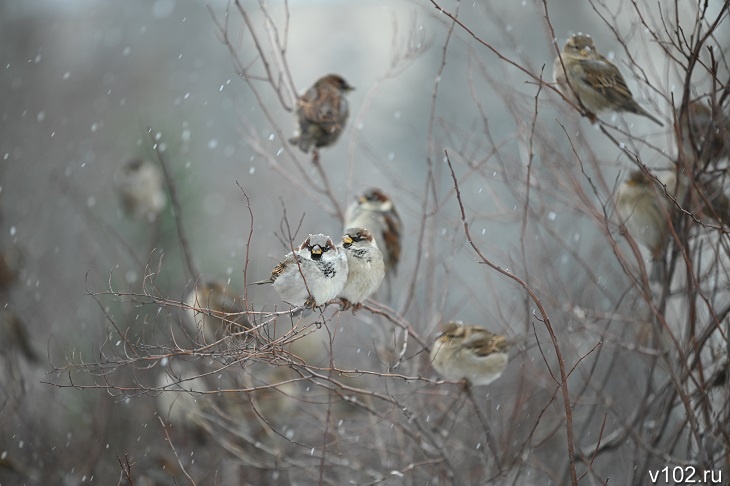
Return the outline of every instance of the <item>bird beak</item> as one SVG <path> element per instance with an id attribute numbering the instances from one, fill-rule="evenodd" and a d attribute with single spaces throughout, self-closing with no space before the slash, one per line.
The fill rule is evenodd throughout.
<path id="1" fill-rule="evenodd" d="M 315 255 L 321 255 L 323 252 L 322 248 L 318 245 L 316 245 L 311 249 L 311 253 Z"/>
<path id="2" fill-rule="evenodd" d="M 585 55 L 591 54 L 590 53 L 592 49 L 590 47 L 586 46 L 580 51 Z"/>
<path id="3" fill-rule="evenodd" d="M 353 242 L 352 238 L 348 235 L 344 235 L 342 238 L 342 241 L 344 245 L 351 245 Z"/>
<path id="4" fill-rule="evenodd" d="M 367 202 L 367 198 L 363 196 L 361 196 L 357 198 L 357 201 L 361 204 L 365 204 L 363 203 Z"/>

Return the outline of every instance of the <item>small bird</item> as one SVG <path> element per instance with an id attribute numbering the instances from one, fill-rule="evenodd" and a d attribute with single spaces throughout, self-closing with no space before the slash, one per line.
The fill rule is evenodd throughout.
<path id="1" fill-rule="evenodd" d="M 377 245 L 383 253 L 386 274 L 392 275 L 396 274 L 401 251 L 401 243 L 402 223 L 393 203 L 389 197 L 379 189 L 371 188 L 357 198 L 348 208 L 345 218 L 345 228 L 363 228 L 368 230 L 373 236 Z"/>
<path id="2" fill-rule="evenodd" d="M 348 309 L 353 304 L 355 309 L 359 309 L 364 301 L 378 289 L 385 275 L 383 255 L 369 230 L 361 228 L 348 228 L 342 238 L 342 247 L 347 257 L 348 265 L 348 274 L 346 283 L 338 297 L 343 300 L 344 309 Z"/>
<path id="3" fill-rule="evenodd" d="M 14 312 L 8 309 L 0 309 L 0 355 L 5 356 L 9 356 L 18 350 L 30 363 L 37 363 L 39 360 L 39 356 L 33 348 L 27 333 L 25 324 L 21 320 Z"/>
<path id="4" fill-rule="evenodd" d="M 561 55 L 555 59 L 553 67 L 555 82 L 566 97 L 574 99 L 574 93 L 579 98 L 586 110 L 590 112 L 591 121 L 595 120 L 595 115 L 605 111 L 628 112 L 647 117 L 662 127 L 663 123 L 644 109 L 636 102 L 621 73 L 617 67 L 596 50 L 593 40 L 590 36 L 579 33 L 570 37 L 564 46 Z"/>
<path id="5" fill-rule="evenodd" d="M 271 283 L 282 300 L 293 306 L 320 306 L 333 299 L 342 291 L 347 280 L 348 270 L 347 257 L 342 249 L 336 247 L 330 237 L 322 234 L 311 235 L 292 253 L 287 254 L 283 260 L 274 268 L 269 279 L 252 283 L 258 285 Z"/>
<path id="6" fill-rule="evenodd" d="M 675 208 L 675 203 L 664 195 L 664 190 L 651 176 L 640 170 L 630 172 L 629 178 L 620 185 L 616 194 L 616 211 L 629 234 L 638 242 L 649 249 L 653 260 L 662 260 L 668 235 L 668 218 Z M 667 170 L 659 174 L 658 178 L 667 188 L 667 193 L 673 196 L 679 204 L 683 203 L 687 187 L 686 181 L 682 180 L 678 184 L 675 170 Z"/>
<path id="7" fill-rule="evenodd" d="M 465 379 L 471 384 L 477 386 L 490 384 L 501 376 L 508 362 L 508 351 L 511 346 L 505 336 L 493 333 L 481 327 L 454 322 L 450 322 L 444 326 L 442 334 L 433 345 L 430 352 L 431 364 L 436 371 L 447 380 L 458 381 Z"/>
<path id="8" fill-rule="evenodd" d="M 242 306 L 240 299 L 231 292 L 223 281 L 215 279 L 203 279 L 195 284 L 195 287 L 186 295 L 185 302 L 190 319 L 195 325 L 196 332 L 200 332 L 207 343 L 215 342 L 228 335 L 250 327 L 250 324 L 244 314 L 235 315 L 241 311 Z"/>
<path id="9" fill-rule="evenodd" d="M 142 159 L 133 159 L 123 166 L 115 175 L 115 181 L 120 198 L 125 211 L 133 217 L 145 218 L 151 222 L 156 220 L 166 206 L 167 196 L 164 187 L 164 178 L 159 168 L 150 161 Z"/>
<path id="10" fill-rule="evenodd" d="M 303 152 L 308 153 L 313 144 L 315 148 L 315 158 L 317 148 L 328 146 L 336 142 L 344 128 L 349 114 L 349 107 L 345 94 L 355 89 L 340 76 L 334 74 L 330 74 L 321 78 L 297 100 L 297 112 L 299 127 L 293 138 L 288 141 L 292 144 L 297 145 Z"/>
<path id="11" fill-rule="evenodd" d="M 678 115 L 680 126 L 680 137 L 684 154 L 693 161 L 693 165 L 702 168 L 709 164 L 730 156 L 730 118 L 707 104 L 698 100 L 688 103 L 686 112 L 679 108 Z"/>

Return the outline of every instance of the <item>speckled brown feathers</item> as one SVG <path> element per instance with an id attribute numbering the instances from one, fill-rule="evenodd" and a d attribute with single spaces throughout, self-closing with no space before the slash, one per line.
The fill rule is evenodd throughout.
<path id="1" fill-rule="evenodd" d="M 597 51 L 591 37 L 583 34 L 575 34 L 568 39 L 559 57 L 555 59 L 553 67 L 555 81 L 560 89 L 567 97 L 572 98 L 576 95 L 594 119 L 596 114 L 607 111 L 628 112 L 647 117 L 659 125 L 664 126 L 659 120 L 640 106 L 635 100 L 623 76 L 617 67 Z"/>
<path id="2" fill-rule="evenodd" d="M 333 144 L 338 139 L 345 126 L 349 113 L 349 107 L 345 94 L 354 89 L 339 75 L 331 74 L 321 78 L 303 95 L 297 101 L 297 114 L 299 126 L 298 131 L 288 142 L 298 146 L 305 153 L 309 152 L 312 146 L 316 148 L 324 147 Z"/>

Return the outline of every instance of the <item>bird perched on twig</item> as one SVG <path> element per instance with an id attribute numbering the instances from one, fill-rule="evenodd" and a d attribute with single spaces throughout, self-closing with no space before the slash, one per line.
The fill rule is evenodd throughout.
<path id="1" fill-rule="evenodd" d="M 508 351 L 511 345 L 505 336 L 493 333 L 481 327 L 454 322 L 450 322 L 444 326 L 442 333 L 433 345 L 430 352 L 431 365 L 443 377 L 448 380 L 457 381 L 465 379 L 472 385 L 487 385 L 499 378 L 505 369 L 508 362 Z"/>
<path id="2" fill-rule="evenodd" d="M 348 228 L 342 238 L 342 248 L 347 257 L 348 265 L 348 274 L 346 283 L 338 297 L 343 300 L 344 309 L 348 309 L 350 305 L 354 305 L 355 309 L 359 309 L 364 301 L 378 289 L 385 275 L 383 255 L 369 230 L 361 228 Z"/>
<path id="3" fill-rule="evenodd" d="M 677 179 L 676 170 L 668 170 L 660 172 L 657 176 L 659 183 L 652 177 L 641 170 L 636 170 L 631 172 L 628 178 L 619 187 L 615 197 L 617 214 L 632 238 L 650 250 L 653 262 L 663 262 L 669 231 L 669 220 L 676 209 L 675 202 L 664 194 L 663 184 L 668 194 L 680 204 L 684 202 L 687 189 L 687 182 L 684 177 Z M 652 272 L 652 280 L 657 281 L 663 278 L 660 266 L 655 266 Z"/>
<path id="4" fill-rule="evenodd" d="M 273 270 L 270 279 L 252 283 L 258 285 L 271 283 L 283 301 L 295 306 L 320 306 L 333 299 L 342 291 L 347 280 L 348 270 L 347 258 L 343 250 L 336 247 L 329 236 L 321 234 L 311 235 L 293 252 L 289 253 Z"/>
<path id="5" fill-rule="evenodd" d="M 564 46 L 560 56 L 555 59 L 553 67 L 555 82 L 566 97 L 573 99 L 577 96 L 586 110 L 590 112 L 589 116 L 593 122 L 596 114 L 607 111 L 628 112 L 644 116 L 661 126 L 662 122 L 641 107 L 634 98 L 623 76 L 617 67 L 596 50 L 593 40 L 590 36 L 579 33 L 570 37 Z"/>
<path id="6" fill-rule="evenodd" d="M 393 203 L 389 196 L 379 189 L 371 188 L 358 197 L 348 208 L 345 218 L 345 228 L 365 228 L 372 234 L 377 245 L 383 253 L 386 274 L 396 274 L 401 251 L 401 243 L 402 223 Z"/>
<path id="7" fill-rule="evenodd" d="M 330 74 L 321 78 L 297 100 L 298 130 L 289 142 L 299 147 L 303 152 L 308 153 L 314 144 L 315 149 L 314 156 L 316 160 L 316 149 L 333 144 L 339 137 L 345 126 L 349 113 L 349 107 L 345 95 L 355 89 L 339 75 Z"/>
<path id="8" fill-rule="evenodd" d="M 236 295 L 231 292 L 223 281 L 212 279 L 201 279 L 187 295 L 185 301 L 190 319 L 195 325 L 196 330 L 201 333 L 207 343 L 215 342 L 231 333 L 240 331 L 251 327 L 245 315 L 231 315 L 241 311 L 241 303 Z"/>
<path id="9" fill-rule="evenodd" d="M 156 220 L 163 210 L 167 202 L 167 197 L 164 187 L 164 180 L 161 170 L 150 161 L 142 159 L 133 159 L 123 166 L 115 175 L 115 181 L 122 204 L 126 212 L 135 217 L 143 217 L 151 222 Z"/>

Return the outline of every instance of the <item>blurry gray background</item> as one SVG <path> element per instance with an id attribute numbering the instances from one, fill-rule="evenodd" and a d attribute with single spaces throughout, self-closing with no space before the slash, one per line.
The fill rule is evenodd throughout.
<path id="1" fill-rule="evenodd" d="M 48 371 L 47 356 L 55 366 L 99 360 L 98 347 L 109 335 L 108 321 L 87 291 L 138 290 L 151 249 L 151 225 L 126 217 L 114 192 L 114 172 L 134 156 L 155 159 L 148 127 L 166 144 L 165 155 L 180 199 L 182 219 L 200 273 L 229 279 L 231 288 L 241 294 L 250 218 L 238 182 L 250 197 L 254 220 L 248 280 L 264 279 L 287 249 L 278 241 L 283 204 L 293 225 L 305 214 L 296 244 L 309 232 L 323 232 L 338 237 L 343 223 L 321 208 L 330 201 L 297 193 L 246 142 L 252 132 L 265 152 L 277 155 L 283 145 L 246 84 L 238 75 L 204 2 L 166 0 L 110 2 L 90 0 L 0 2 L 0 243 L 20 249 L 25 257 L 19 282 L 2 296 L 23 320 L 43 364 L 15 363 L 4 378 L 19 390 L 0 392 L 0 452 L 28 468 L 55 473 L 46 484 L 77 484 L 96 472 L 97 484 L 109 484 L 118 472 L 117 454 L 125 454 L 148 426 L 157 428 L 148 399 L 109 399 L 104 391 L 77 391 L 41 382 L 68 382 Z M 357 88 L 349 97 L 351 113 L 347 130 L 335 146 L 322 150 L 321 160 L 342 208 L 367 187 L 378 186 L 393 196 L 405 226 L 404 253 L 393 303 L 423 336 L 430 336 L 444 320 L 456 318 L 513 335 L 524 331 L 532 309 L 517 286 L 477 266 L 463 235 L 443 150 L 447 147 L 456 165 L 476 240 L 497 263 L 521 273 L 524 264 L 551 254 L 551 265 L 534 269 L 533 282 L 544 289 L 559 288 L 558 301 L 610 310 L 621 280 L 607 253 L 592 248 L 597 232 L 590 219 L 575 219 L 562 194 L 545 191 L 540 221 L 569 236 L 575 247 L 567 249 L 531 234 L 526 261 L 519 258 L 524 180 L 510 178 L 527 166 L 528 118 L 537 86 L 458 29 L 450 39 L 444 73 L 438 74 L 450 23 L 426 1 L 387 0 L 347 1 L 289 1 L 290 17 L 288 64 L 300 94 L 324 73 L 338 72 Z M 555 52 L 544 21 L 541 2 L 517 2 L 461 5 L 460 19 L 500 52 L 521 62 L 550 81 Z M 587 2 L 549 2 L 558 43 L 577 31 L 591 32 L 602 50 L 622 57 L 621 47 Z M 558 121 L 577 134 L 580 121 L 551 94 L 543 94 L 539 120 L 546 140 L 563 140 L 537 155 L 536 162 L 561 165 L 572 174 L 579 173 Z M 165 254 L 158 282 L 167 298 L 179 300 L 191 283 L 185 272 L 170 208 L 161 218 L 156 250 Z M 618 16 L 638 60 L 653 59 L 649 75 L 668 87 L 676 75 L 642 38 L 646 34 Z M 609 186 L 628 165 L 618 149 L 584 122 L 581 135 L 604 162 Z M 627 116 L 628 125 L 668 150 L 666 155 L 647 154 L 649 165 L 665 165 L 673 149 L 669 130 L 659 131 L 642 118 Z M 418 275 L 414 273 L 429 157 L 433 164 L 435 193 Z M 295 130 L 294 116 L 281 107 L 269 86 L 258 83 L 265 104 L 287 136 Z M 592 260 L 605 293 L 574 277 L 573 250 Z M 645 89 L 622 67 L 639 101 L 654 113 L 669 116 L 672 107 Z M 257 60 L 252 43 L 239 18 L 231 16 L 231 31 L 244 64 Z M 391 73 L 392 59 L 410 36 L 420 54 Z M 254 288 L 248 296 L 259 309 L 280 305 L 272 289 Z M 107 298 L 108 311 L 117 318 L 139 318 L 132 307 Z M 99 448 L 103 465 L 86 471 L 88 449 Z M 432 139 L 427 139 L 434 87 L 439 87 Z M 283 7 L 272 1 L 270 7 L 276 25 L 283 26 Z M 482 104 L 493 139 L 486 139 L 476 100 Z M 264 24 L 255 2 L 246 2 L 256 25 Z M 227 2 L 208 3 L 219 20 L 224 15 Z M 368 327 L 348 327 L 367 345 Z M 405 288 L 414 283 L 413 303 L 406 308 Z M 297 154 L 313 178 L 319 177 L 306 157 Z M 505 384 L 498 382 L 492 396 L 505 396 Z M 366 315 L 349 321 L 374 325 Z M 566 332 L 571 326 L 567 317 L 558 325 Z M 126 431 L 100 435 L 108 427 Z M 456 3 L 444 1 L 443 6 L 454 12 Z M 556 302 L 554 312 L 566 310 Z"/>

